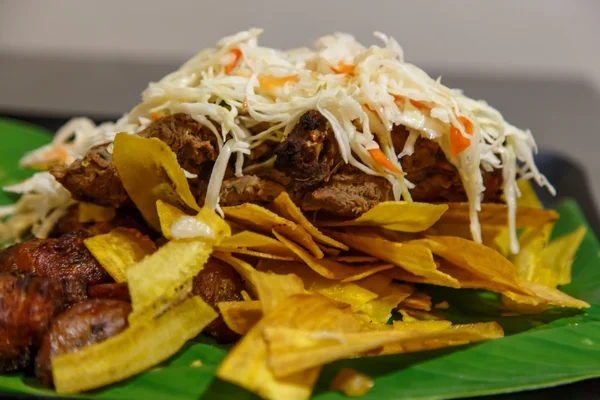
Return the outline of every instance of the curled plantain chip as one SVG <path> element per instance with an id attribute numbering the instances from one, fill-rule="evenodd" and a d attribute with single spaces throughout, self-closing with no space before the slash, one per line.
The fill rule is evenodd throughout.
<path id="1" fill-rule="evenodd" d="M 156 200 L 161 200 L 178 208 L 188 211 L 199 211 L 200 209 L 190 190 L 188 183 L 183 171 L 177 161 L 176 156 L 166 143 L 156 138 L 143 138 L 125 133 L 118 133 L 114 141 L 113 160 L 127 193 L 148 223 L 156 230 L 161 230 L 156 208 Z"/>
<path id="2" fill-rule="evenodd" d="M 244 230 L 224 239 L 219 246 L 223 252 L 233 252 L 233 249 L 246 248 L 252 249 L 261 252 L 283 257 L 293 257 L 294 253 L 287 248 L 284 244 L 273 238 L 262 234 L 250 231 Z"/>
<path id="3" fill-rule="evenodd" d="M 152 240 L 135 229 L 125 228 L 120 227 L 113 229 L 110 233 L 90 237 L 84 240 L 84 244 L 94 257 L 111 276 L 116 282 L 121 283 L 126 281 L 126 269 L 140 261 L 146 256 L 152 254 L 157 250 L 156 246 Z"/>
<path id="4" fill-rule="evenodd" d="M 227 326 L 233 331 L 241 335 L 245 334 L 262 318 L 263 314 L 262 307 L 259 301 L 256 300 L 252 301 L 244 301 L 222 302 L 218 303 L 218 307 L 222 317 Z"/>
<path id="5" fill-rule="evenodd" d="M 389 201 L 380 203 L 356 219 L 348 221 L 325 221 L 319 224 L 322 226 L 375 226 L 397 231 L 406 232 L 420 232 L 429 228 L 436 223 L 448 208 L 445 204 L 437 204 L 397 201 Z"/>
<path id="6" fill-rule="evenodd" d="M 161 230 L 166 239 L 172 239 L 176 238 L 183 239 L 206 239 L 210 240 L 215 244 L 219 244 L 228 237 L 231 236 L 231 228 L 224 220 L 213 211 L 206 207 L 201 208 L 196 215 L 190 216 L 179 209 L 159 199 L 156 203 L 156 208 L 159 219 Z"/>
<path id="7" fill-rule="evenodd" d="M 52 371 L 57 394 L 72 394 L 107 385 L 137 374 L 163 361 L 174 354 L 190 339 L 196 336 L 211 322 L 217 317 L 217 313 L 198 296 L 194 296 L 169 310 L 158 318 L 131 325 L 119 334 L 104 341 L 84 348 L 76 352 L 62 355 L 52 358 Z"/>
<path id="8" fill-rule="evenodd" d="M 558 213 L 553 210 L 547 210 L 535 208 L 521 207 L 517 207 L 516 218 L 516 223 L 517 227 L 540 227 L 546 224 L 554 222 L 559 219 Z M 506 226 L 508 218 L 508 209 L 506 205 L 494 203 L 482 203 L 481 210 L 477 215 L 482 226 L 498 226 L 502 227 Z M 440 223 L 461 224 L 470 224 L 470 213 L 468 203 L 448 203 L 448 209 L 439 219 Z"/>

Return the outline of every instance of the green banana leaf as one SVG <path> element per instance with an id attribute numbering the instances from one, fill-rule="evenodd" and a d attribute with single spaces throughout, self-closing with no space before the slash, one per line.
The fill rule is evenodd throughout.
<path id="1" fill-rule="evenodd" d="M 511 317 L 500 315 L 500 302 L 496 295 L 482 291 L 424 287 L 433 297 L 435 301 L 448 300 L 452 307 L 444 311 L 446 317 L 457 323 L 475 321 L 497 320 L 503 326 L 507 334 L 505 338 L 477 344 L 417 353 L 340 361 L 325 367 L 313 393 L 314 398 L 323 400 L 346 398 L 342 394 L 329 391 L 329 382 L 341 367 L 352 367 L 374 378 L 374 387 L 363 399 L 445 399 L 511 392 L 551 386 L 600 376 L 600 247 L 594 234 L 589 229 L 574 262 L 572 283 L 561 288 L 567 293 L 592 304 L 592 308 L 583 312 L 569 310 L 551 309 L 540 315 Z M 87 398 L 116 399 L 252 399 L 257 397 L 244 390 L 215 378 L 216 368 L 227 352 L 228 347 L 216 345 L 207 338 L 199 336 L 168 361 L 153 369 L 121 383 L 80 396 Z M 18 168 L 18 160 L 24 152 L 48 142 L 52 136 L 38 128 L 15 121 L 0 120 L 0 185 L 11 184 L 26 177 L 31 173 Z M 0 377 L 0 391 L 32 395 L 55 396 L 54 392 L 43 387 L 32 377 L 16 374 Z M 586 222 L 576 202 L 568 200 L 556 207 L 561 217 L 552 234 L 556 237 L 571 231 Z M 8 204 L 15 199 L 0 192 L 0 204 Z M 196 360 L 203 362 L 201 367 L 189 366 Z"/>

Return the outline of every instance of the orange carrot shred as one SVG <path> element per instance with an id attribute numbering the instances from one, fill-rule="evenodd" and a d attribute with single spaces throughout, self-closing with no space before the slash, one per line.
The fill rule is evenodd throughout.
<path id="1" fill-rule="evenodd" d="M 404 173 L 393 164 L 392 163 L 379 148 L 375 148 L 377 149 L 368 150 L 370 154 L 376 162 L 388 170 L 393 172 L 395 173 L 402 174 Z"/>
<path id="2" fill-rule="evenodd" d="M 450 128 L 450 151 L 453 158 L 457 156 L 461 153 L 468 148 L 471 143 L 470 139 L 463 136 L 458 128 L 452 125 Z M 473 135 L 473 125 L 471 121 L 467 118 L 463 116 L 456 117 L 464 128 L 465 132 L 469 135 Z"/>
<path id="3" fill-rule="evenodd" d="M 157 112 L 153 112 L 151 115 L 151 119 L 154 120 L 156 120 L 162 117 L 164 115 L 162 114 Z"/>
<path id="4" fill-rule="evenodd" d="M 228 63 L 225 67 L 225 74 L 228 74 L 227 75 L 234 69 L 242 55 L 242 51 L 236 48 L 230 51 L 230 52 L 234 57 L 232 61 Z"/>
<path id="5" fill-rule="evenodd" d="M 332 67 L 332 70 L 337 74 L 344 74 L 351 75 L 353 74 L 356 67 L 354 64 L 346 64 L 342 62 L 339 62 L 336 68 Z"/>
<path id="6" fill-rule="evenodd" d="M 260 88 L 264 90 L 269 91 L 277 87 L 281 87 L 286 83 L 292 81 L 298 81 L 298 75 L 291 75 L 289 76 L 278 77 L 268 76 L 258 76 L 258 80 L 259 82 Z"/>

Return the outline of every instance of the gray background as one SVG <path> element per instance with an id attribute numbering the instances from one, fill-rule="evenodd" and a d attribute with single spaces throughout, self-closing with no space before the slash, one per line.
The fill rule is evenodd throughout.
<path id="1" fill-rule="evenodd" d="M 395 37 L 404 48 L 406 60 L 420 65 L 433 75 L 441 75 L 446 85 L 463 88 L 471 97 L 484 98 L 499 109 L 510 122 L 520 127 L 532 129 L 540 148 L 567 154 L 585 167 L 592 182 L 596 200 L 600 205 L 600 156 L 596 150 L 600 144 L 600 43 L 600 1 L 571 0 L 485 1 L 468 0 L 450 1 L 351 1 L 305 0 L 291 2 L 271 0 L 214 1 L 206 2 L 190 0 L 166 1 L 0 0 L 0 112 L 72 115 L 117 116 L 129 110 L 137 101 L 148 81 L 158 79 L 202 48 L 214 45 L 220 37 L 253 26 L 266 28 L 261 43 L 280 48 L 312 45 L 319 36 L 336 31 L 350 32 L 367 44 L 376 43 L 371 32 L 378 30 Z"/>

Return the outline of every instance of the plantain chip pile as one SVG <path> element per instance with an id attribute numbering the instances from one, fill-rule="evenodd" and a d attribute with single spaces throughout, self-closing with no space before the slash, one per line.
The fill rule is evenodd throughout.
<path id="1" fill-rule="evenodd" d="M 113 158 L 126 190 L 146 220 L 163 238 L 159 248 L 147 237 L 122 228 L 86 240 L 85 245 L 117 282 L 127 282 L 133 307 L 127 330 L 103 342 L 51 359 L 57 393 L 77 393 L 116 382 L 153 367 L 175 353 L 220 314 L 229 328 L 242 336 L 217 369 L 217 376 L 267 399 L 308 399 L 324 365 L 341 359 L 403 353 L 453 346 L 503 337 L 503 328 L 495 322 L 455 324 L 443 317 L 442 310 L 449 307 L 447 300 L 433 306 L 427 284 L 458 289 L 482 289 L 500 294 L 507 310 L 523 314 L 540 312 L 549 307 L 589 308 L 588 304 L 561 292 L 558 287 L 570 282 L 572 262 L 585 233 L 584 227 L 551 242 L 550 233 L 557 216 L 555 212 L 541 209 L 533 192 L 521 187 L 528 197 L 526 206 L 518 208 L 516 221 L 520 229 L 521 253 L 509 256 L 506 243 L 506 206 L 483 203 L 480 215 L 484 244 L 470 241 L 468 204 L 431 204 L 385 201 L 356 219 L 311 221 L 284 192 L 264 207 L 249 203 L 222 209 L 223 218 L 210 209 L 198 207 L 173 152 L 158 140 L 120 134 L 116 137 Z M 244 280 L 243 301 L 221 302 L 215 311 L 198 296 L 190 296 L 192 281 L 211 256 L 232 266 Z M 369 377 L 355 370 L 342 370 L 330 386 L 351 396 L 365 394 L 374 384 Z M 87 207 L 82 217 L 86 220 L 108 218 L 112 211 Z M 137 152 L 125 154 L 125 149 L 135 147 Z"/>

